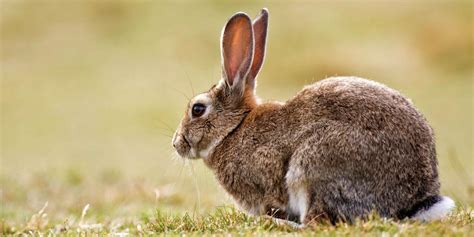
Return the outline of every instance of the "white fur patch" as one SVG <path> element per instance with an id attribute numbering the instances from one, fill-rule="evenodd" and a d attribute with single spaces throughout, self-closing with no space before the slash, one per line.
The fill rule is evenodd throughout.
<path id="1" fill-rule="evenodd" d="M 308 206 L 308 192 L 304 183 L 304 178 L 303 180 L 304 175 L 303 170 L 299 167 L 291 167 L 289 171 L 286 176 L 286 181 L 288 186 L 289 198 L 289 202 L 288 207 L 292 214 L 299 216 L 301 224 L 305 218 L 307 212 Z"/>
<path id="2" fill-rule="evenodd" d="M 190 157 L 194 157 L 193 158 L 197 157 L 196 148 L 195 150 L 192 146 L 190 149 Z"/>
<path id="3" fill-rule="evenodd" d="M 213 141 L 211 142 L 210 142 L 207 148 L 203 150 L 199 151 L 199 156 L 204 159 L 208 158 L 209 154 L 212 153 L 217 144 L 217 142 Z"/>
<path id="4" fill-rule="evenodd" d="M 443 218 L 447 215 L 453 210 L 455 206 L 455 202 L 450 198 L 443 195 L 442 199 L 426 210 L 419 211 L 413 218 L 414 219 L 422 221 L 427 221 L 438 220 Z"/>
<path id="5" fill-rule="evenodd" d="M 301 186 L 299 188 L 291 190 L 290 188 L 289 193 L 289 207 L 292 213 L 298 215 L 299 215 L 300 221 L 302 224 L 305 218 L 308 206 L 308 194 L 305 188 Z"/>
<path id="6" fill-rule="evenodd" d="M 219 80 L 219 81 L 216 86 L 217 89 L 221 89 L 225 86 L 225 82 L 226 83 L 224 79 L 223 79 Z"/>
<path id="7" fill-rule="evenodd" d="M 211 100 L 208 94 L 206 93 L 202 93 L 204 94 L 200 94 L 196 96 L 192 99 L 194 105 L 194 103 L 201 103 L 206 105 L 210 104 Z"/>

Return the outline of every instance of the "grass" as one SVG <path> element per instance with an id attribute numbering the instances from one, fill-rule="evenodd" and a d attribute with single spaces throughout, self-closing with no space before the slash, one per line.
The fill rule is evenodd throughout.
<path id="1" fill-rule="evenodd" d="M 0 221 L 2 234 L 38 232 L 42 234 L 90 232 L 112 233 L 129 232 L 184 234 L 221 233 L 271 235 L 287 234 L 356 235 L 472 235 L 472 209 L 474 205 L 473 105 L 472 56 L 473 48 L 472 1 L 321 1 L 266 1 L 235 3 L 216 1 L 180 3 L 149 1 L 20 1 L 0 0 L 0 96 Z M 249 217 L 229 207 L 232 201 L 219 186 L 211 173 L 200 161 L 188 162 L 175 158 L 170 138 L 181 117 L 187 100 L 193 93 L 206 90 L 219 79 L 219 33 L 226 19 L 236 11 L 245 11 L 254 17 L 263 6 L 270 10 L 270 24 L 266 62 L 258 79 L 258 94 L 265 100 L 287 100 L 305 85 L 333 75 L 355 75 L 379 81 L 400 91 L 411 99 L 433 127 L 436 135 L 442 195 L 453 197 L 462 208 L 446 221 L 430 223 L 386 221 L 375 217 L 366 222 L 334 226 L 323 224 L 298 230 L 276 225 L 268 219 Z"/>
<path id="2" fill-rule="evenodd" d="M 474 232 L 474 213 L 470 207 L 458 202 L 457 210 L 445 220 L 427 223 L 408 220 L 398 221 L 382 219 L 374 215 L 364 221 L 358 221 L 352 225 L 340 223 L 335 226 L 328 223 L 320 223 L 297 229 L 287 225 L 279 225 L 267 217 L 253 217 L 236 210 L 233 205 L 217 203 L 229 203 L 230 199 L 216 200 L 209 197 L 216 195 L 221 196 L 220 190 L 203 192 L 205 185 L 185 193 L 175 183 L 159 186 L 143 180 L 130 180 L 117 171 L 108 171 L 98 176 L 87 176 L 86 172 L 68 170 L 63 175 L 53 174 L 36 174 L 24 180 L 4 180 L 4 190 L 8 190 L 3 195 L 0 223 L 0 232 L 4 235 L 28 234 L 37 235 L 56 234 L 89 236 L 110 234 L 153 235 L 163 234 L 172 235 L 232 234 L 241 235 L 302 235 L 339 236 L 369 235 L 378 236 L 472 236 Z M 187 208 L 188 202 L 193 203 L 195 207 Z M 195 169 L 194 172 L 205 172 Z"/>
<path id="3" fill-rule="evenodd" d="M 88 204 L 83 210 L 81 216 L 77 221 L 67 219 L 59 223 L 49 223 L 45 205 L 40 211 L 32 216 L 29 221 L 21 225 L 11 225 L 3 220 L 0 227 L 3 235 L 29 234 L 34 235 L 57 234 L 75 234 L 84 236 L 108 234 L 121 235 L 158 235 L 162 234 L 173 235 L 231 234 L 242 235 L 308 235 L 329 236 L 390 236 L 394 235 L 399 236 L 472 236 L 474 232 L 474 211 L 459 208 L 445 220 L 426 223 L 410 220 L 395 221 L 378 217 L 374 215 L 363 221 L 359 220 L 353 224 L 339 223 L 332 225 L 328 223 L 315 223 L 299 229 L 286 224 L 278 224 L 268 217 L 255 217 L 249 216 L 231 207 L 221 207 L 210 213 L 195 215 L 186 214 L 182 215 L 171 215 L 163 212 L 159 209 L 149 214 L 143 214 L 141 219 L 132 221 L 92 222 L 87 219 Z"/>

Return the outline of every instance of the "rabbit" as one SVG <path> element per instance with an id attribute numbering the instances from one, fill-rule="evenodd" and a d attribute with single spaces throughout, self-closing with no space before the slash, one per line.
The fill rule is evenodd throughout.
<path id="1" fill-rule="evenodd" d="M 192 98 L 172 139 L 172 145 L 181 157 L 189 159 L 202 159 L 206 166 L 210 168 L 221 185 L 242 210 L 252 215 L 269 215 L 280 220 L 302 225 L 316 221 L 347 222 L 365 218 L 373 211 L 383 217 L 397 219 L 412 218 L 424 221 L 442 219 L 456 206 L 451 198 L 440 195 L 434 134 L 423 115 L 414 107 L 413 103 L 398 92 L 380 83 L 356 77 L 331 77 L 307 86 L 286 102 L 263 102 L 256 96 L 256 78 L 263 64 L 265 56 L 269 13 L 267 9 L 263 9 L 253 22 L 246 13 L 239 12 L 232 16 L 224 26 L 221 37 L 222 78 L 207 91 Z"/>

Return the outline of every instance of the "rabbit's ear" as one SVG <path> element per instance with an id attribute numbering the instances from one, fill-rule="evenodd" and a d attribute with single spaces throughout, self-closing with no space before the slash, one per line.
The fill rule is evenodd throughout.
<path id="1" fill-rule="evenodd" d="M 249 74 L 247 78 L 247 84 L 251 89 L 255 89 L 255 80 L 263 64 L 265 56 L 266 44 L 267 33 L 268 25 L 268 11 L 266 8 L 262 8 L 260 15 L 253 21 L 253 30 L 254 34 L 255 46 L 252 65 Z"/>
<path id="2" fill-rule="evenodd" d="M 253 32 L 251 20 L 245 13 L 237 13 L 233 16 L 232 16 L 224 27 L 221 40 L 222 46 L 221 50 L 224 78 L 227 84 L 232 88 L 236 88 L 243 89 L 244 83 L 242 83 L 249 71 L 252 62 L 254 41 L 253 43 Z"/>

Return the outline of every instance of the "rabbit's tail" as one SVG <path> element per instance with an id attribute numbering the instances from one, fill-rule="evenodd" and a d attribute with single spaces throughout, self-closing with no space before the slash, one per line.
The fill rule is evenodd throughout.
<path id="1" fill-rule="evenodd" d="M 415 214 L 411 217 L 414 219 L 423 221 L 427 221 L 438 220 L 443 218 L 449 214 L 455 207 L 455 202 L 450 198 L 446 196 L 432 196 L 421 203 L 417 206 L 419 207 Z"/>

